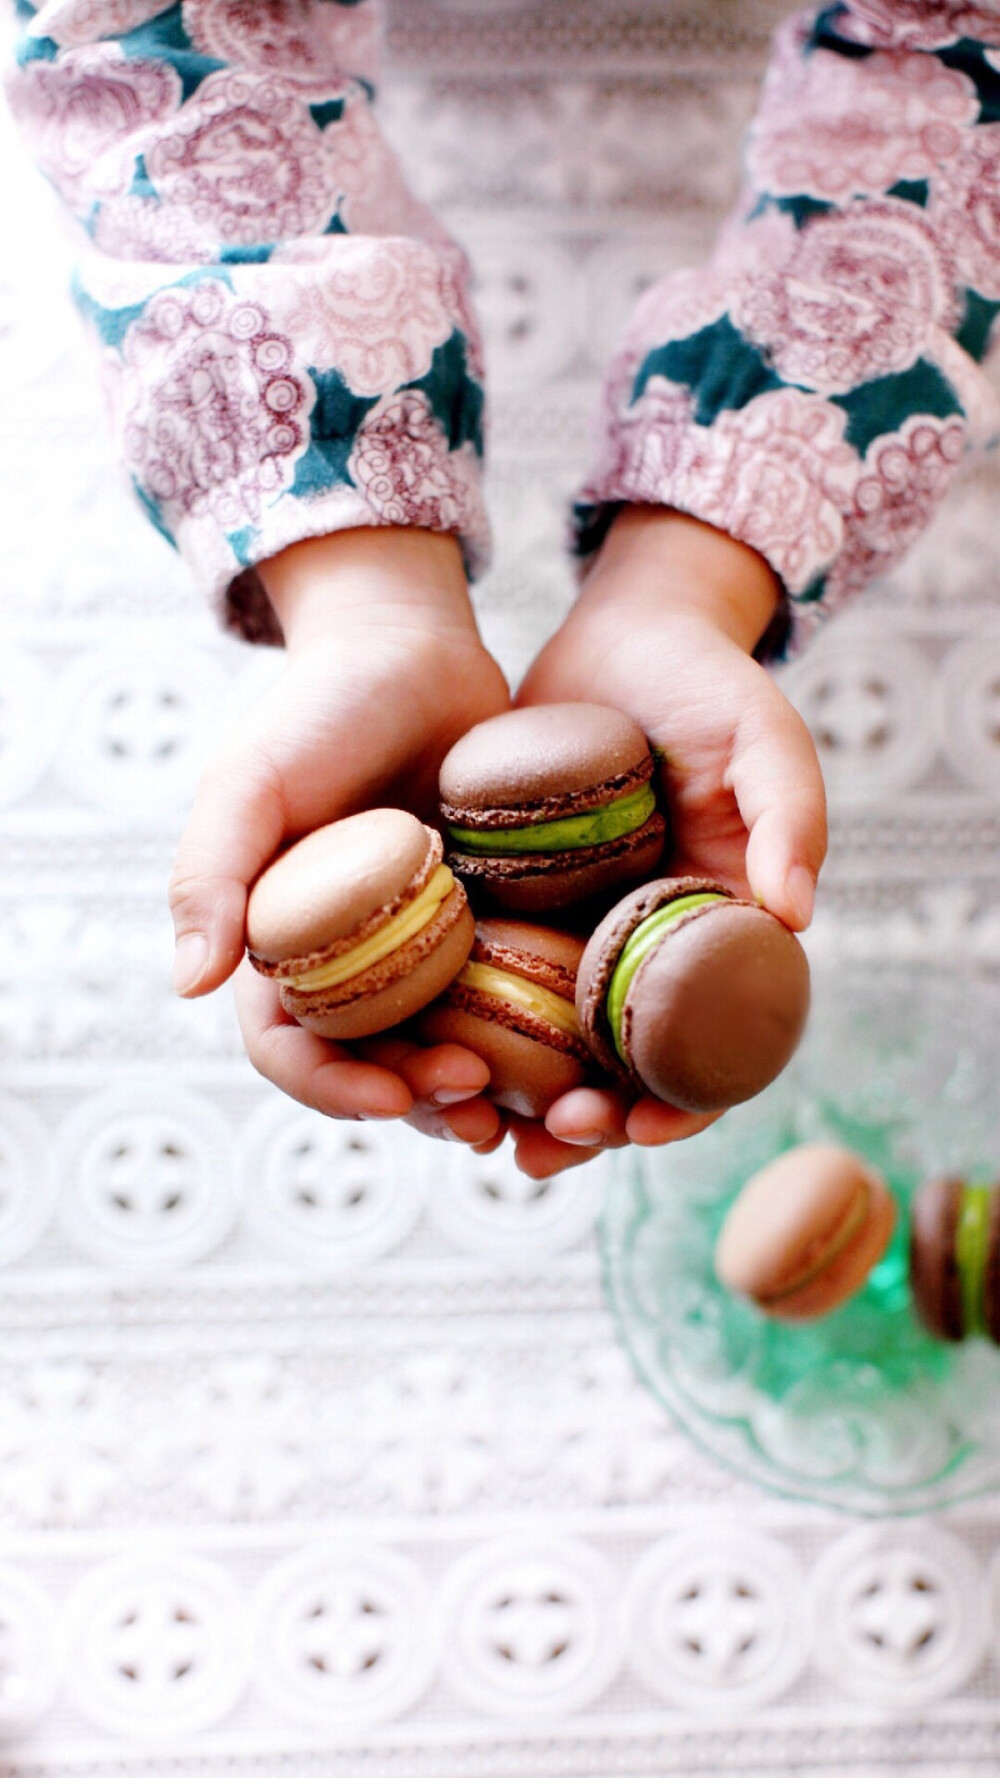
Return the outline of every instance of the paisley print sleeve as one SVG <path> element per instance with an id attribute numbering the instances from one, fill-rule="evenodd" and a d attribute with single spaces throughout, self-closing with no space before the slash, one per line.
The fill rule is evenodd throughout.
<path id="1" fill-rule="evenodd" d="M 664 504 L 693 514 L 756 548 L 770 562 L 785 590 L 783 609 L 761 652 L 774 655 L 803 644 L 823 616 L 899 559 L 929 520 L 968 448 L 993 443 L 1000 432 L 1000 412 L 982 367 L 1000 309 L 1000 7 L 995 0 L 844 0 L 789 19 L 780 31 L 747 148 L 745 192 L 706 269 L 672 276 L 641 301 L 606 381 L 596 463 L 576 509 L 576 541 L 582 555 L 594 550 L 622 502 Z"/>
<path id="2" fill-rule="evenodd" d="M 183 555 L 230 627 L 253 639 L 278 639 L 254 565 L 295 541 L 355 526 L 412 525 L 457 534 L 474 574 L 489 549 L 480 485 L 483 408 L 481 353 L 462 253 L 409 190 L 373 116 L 382 0 L 14 0 L 21 30 L 8 98 L 36 159 L 77 219 L 84 240 L 75 296 L 100 350 L 114 429 L 136 494 L 154 524 Z"/>

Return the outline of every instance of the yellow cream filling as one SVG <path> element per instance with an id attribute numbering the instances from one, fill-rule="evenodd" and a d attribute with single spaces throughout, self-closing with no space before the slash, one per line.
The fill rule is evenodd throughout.
<path id="1" fill-rule="evenodd" d="M 313 991 L 333 989 L 367 970 L 417 936 L 434 918 L 454 887 L 455 879 L 449 867 L 441 864 L 422 892 L 398 914 L 368 938 L 350 950 L 301 974 L 287 978 L 289 985 L 297 991 Z"/>
<path id="2" fill-rule="evenodd" d="M 578 1038 L 581 1034 L 573 1003 L 541 986 L 487 964 L 469 962 L 456 979 L 468 987 L 495 997 L 521 1010 L 531 1013 L 569 1035 Z"/>

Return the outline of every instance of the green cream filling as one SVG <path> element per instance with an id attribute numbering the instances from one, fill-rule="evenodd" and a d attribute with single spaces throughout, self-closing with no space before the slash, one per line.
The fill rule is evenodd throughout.
<path id="1" fill-rule="evenodd" d="M 640 923 L 626 941 L 613 974 L 606 998 L 606 1012 L 616 1049 L 621 1059 L 625 1060 L 622 1044 L 622 1015 L 626 998 L 639 967 L 652 950 L 656 948 L 667 930 L 688 912 L 705 904 L 726 900 L 724 896 L 711 892 L 699 892 L 682 896 L 656 911 Z"/>
<path id="2" fill-rule="evenodd" d="M 463 851 L 474 854 L 503 855 L 578 849 L 605 843 L 636 831 L 646 823 L 655 811 L 656 801 L 651 785 L 645 784 L 641 789 L 602 807 L 582 814 L 521 828 L 485 831 L 449 826 L 449 835 Z"/>
<path id="3" fill-rule="evenodd" d="M 990 1186 L 969 1185 L 963 1193 L 956 1232 L 956 1260 L 961 1283 L 964 1331 L 967 1337 L 985 1331 L 984 1285 L 989 1246 L 990 1205 L 992 1194 Z"/>

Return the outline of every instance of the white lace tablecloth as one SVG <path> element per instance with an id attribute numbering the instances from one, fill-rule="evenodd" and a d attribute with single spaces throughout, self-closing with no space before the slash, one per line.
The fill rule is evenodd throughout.
<path id="1" fill-rule="evenodd" d="M 275 659 L 219 638 L 166 549 L 134 511 L 109 458 L 90 364 L 64 291 L 69 258 L 44 187 L 4 136 L 0 194 L 0 625 L 0 1775 L 8 1778 L 603 1778 L 739 1772 L 761 1778 L 981 1778 L 1000 1771 L 1000 1520 L 991 1500 L 927 1521 L 866 1524 L 763 1495 L 696 1452 L 631 1377 L 602 1304 L 594 1228 L 606 1177 L 599 1166 L 534 1186 L 501 1155 L 483 1162 L 387 1128 L 328 1124 L 276 1096 L 244 1061 L 227 996 L 193 1007 L 171 999 L 164 881 L 196 773 L 220 721 L 274 671 Z M 779 4 L 488 0 L 397 0 L 387 109 L 417 180 L 473 250 L 491 345 L 497 566 L 481 597 L 487 634 L 515 676 L 571 598 L 558 540 L 601 361 L 634 294 L 657 273 L 701 254 L 736 185 L 736 151 Z M 812 942 L 818 952 L 1000 966 L 1000 627 L 996 559 L 997 466 L 973 466 L 907 571 L 830 630 L 793 677 L 828 766 L 834 849 Z"/>

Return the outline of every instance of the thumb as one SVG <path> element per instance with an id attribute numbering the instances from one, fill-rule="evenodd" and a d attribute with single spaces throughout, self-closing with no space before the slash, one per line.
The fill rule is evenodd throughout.
<path id="1" fill-rule="evenodd" d="M 249 885 L 277 850 L 287 827 L 281 779 L 265 760 L 234 751 L 219 756 L 203 773 L 187 825 L 179 844 L 170 879 L 168 897 L 174 923 L 176 943 L 173 978 L 175 991 L 182 996 L 195 997 L 212 991 L 231 975 L 243 956 L 245 915 Z"/>
<path id="2" fill-rule="evenodd" d="M 755 900 L 794 930 L 804 930 L 811 921 L 818 874 L 827 852 L 826 792 L 813 741 L 803 720 L 768 678 L 759 683 L 764 692 L 737 728 L 728 775 L 748 836 L 745 873 Z"/>

